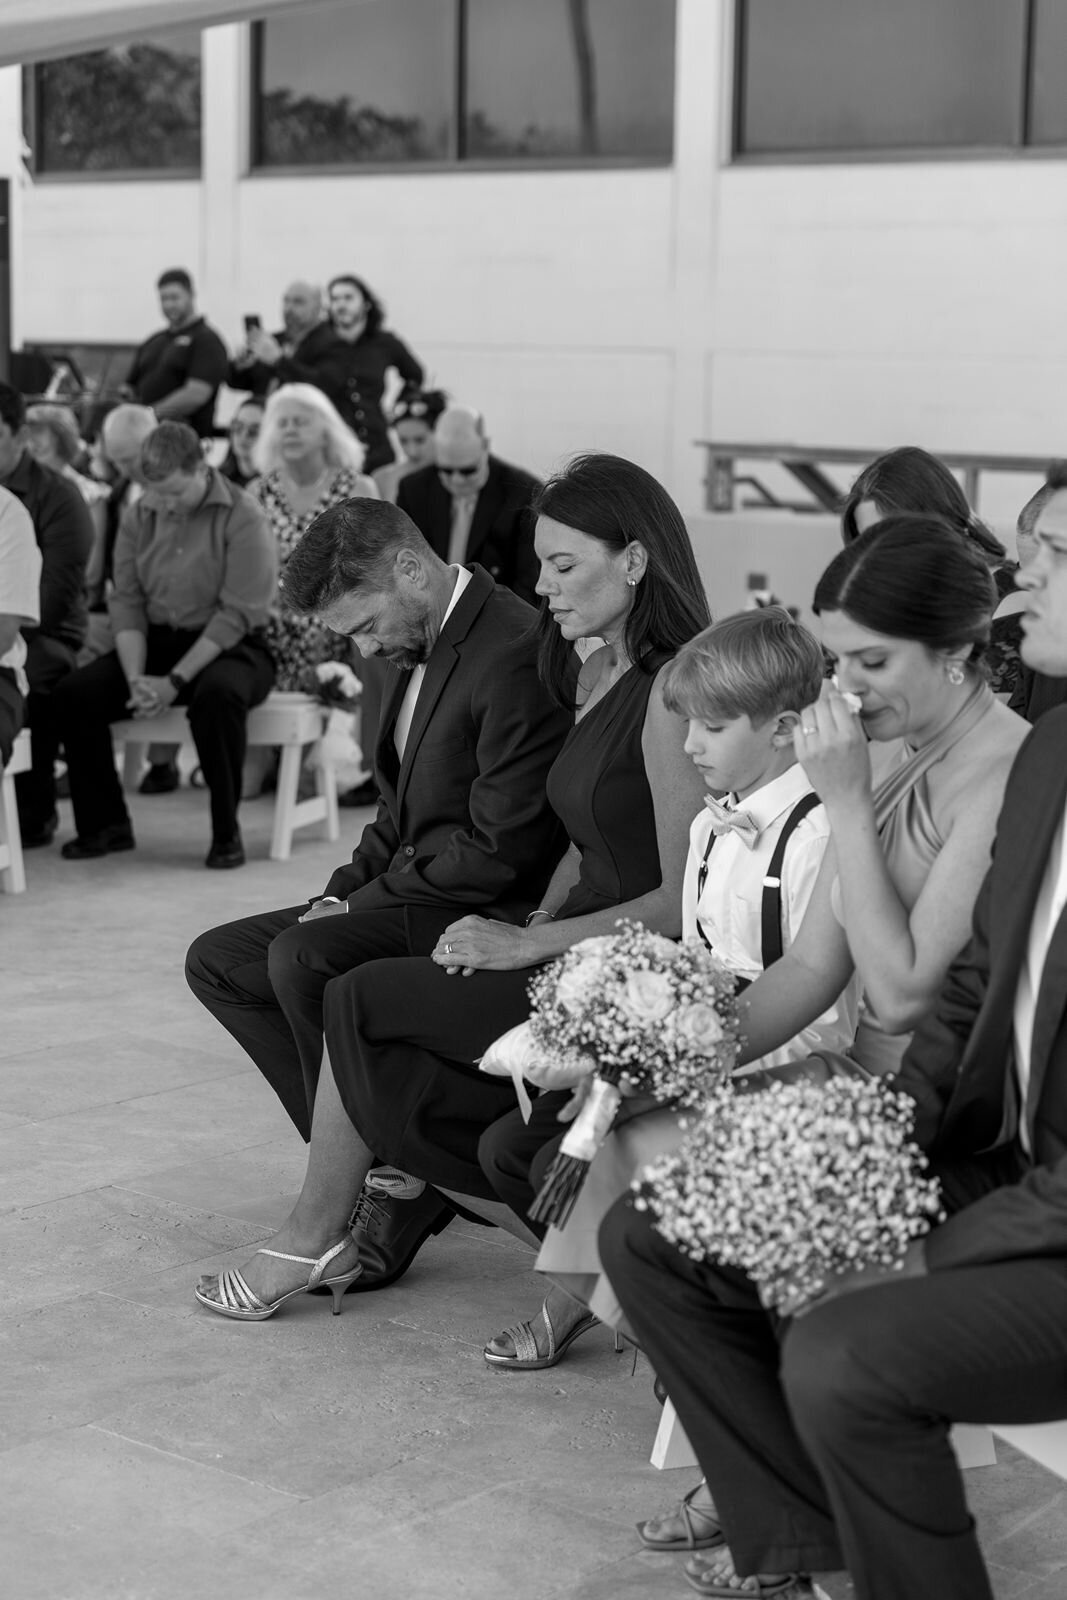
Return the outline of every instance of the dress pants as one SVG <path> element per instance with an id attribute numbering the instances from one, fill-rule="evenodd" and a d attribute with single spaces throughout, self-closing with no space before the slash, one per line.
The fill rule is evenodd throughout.
<path id="1" fill-rule="evenodd" d="M 521 1110 L 516 1109 L 499 1118 L 488 1127 L 479 1141 L 478 1154 L 482 1170 L 496 1194 L 538 1237 L 544 1239 L 548 1224 L 531 1220 L 528 1213 L 569 1126 L 558 1121 L 560 1111 L 570 1100 L 572 1094 L 568 1091 L 543 1093 L 534 1100 L 529 1123 L 524 1122 Z"/>
<path id="2" fill-rule="evenodd" d="M 25 701 L 17 685 L 14 669 L 0 666 L 0 770 L 6 767 L 10 759 L 15 740 L 23 724 L 25 713 Z"/>
<path id="3" fill-rule="evenodd" d="M 195 995 L 247 1052 L 278 1097 L 304 1141 L 309 1141 L 311 1117 L 323 1054 L 323 1008 L 326 985 L 365 961 L 409 953 L 407 918 L 403 909 L 340 913 L 299 924 L 299 918 L 308 910 L 307 904 L 224 924 L 196 938 L 187 955 L 186 978 Z"/>
<path id="4" fill-rule="evenodd" d="M 54 690 L 76 668 L 77 652 L 71 645 L 37 632 L 28 642 L 25 669 L 29 685 L 26 720 L 32 735 L 32 765 L 29 771 L 18 775 L 15 781 L 21 830 L 26 834 L 39 833 L 49 825 L 56 810 L 56 791 L 54 768 L 60 742 L 54 707 Z"/>
<path id="5" fill-rule="evenodd" d="M 251 634 L 207 665 L 178 696 L 176 703 L 189 707 L 189 722 L 204 779 L 210 793 L 212 837 L 226 843 L 236 836 L 248 711 L 267 697 L 274 680 L 274 663 L 265 645 Z M 54 696 L 54 707 L 66 753 L 76 832 L 87 839 L 110 827 L 129 826 L 129 817 L 114 760 L 109 724 L 129 717 L 129 688 L 117 654 L 111 653 L 93 661 L 63 679 Z M 150 625 L 147 638 L 146 673 L 166 676 L 201 634 Z M 152 718 L 144 719 L 146 742 L 151 738 Z"/>
<path id="6" fill-rule="evenodd" d="M 637 1212 L 625 1196 L 607 1213 L 599 1236 L 602 1262 L 639 1341 L 666 1387 L 708 1480 L 739 1573 L 849 1569 L 859 1600 L 993 1600 L 948 1432 L 951 1422 L 1024 1423 L 1067 1418 L 1067 1260 L 1041 1257 L 944 1270 L 845 1294 L 792 1321 L 779 1321 L 761 1307 L 751 1282 L 736 1270 L 691 1260 L 654 1230 L 649 1212 Z M 995 1164 L 980 1161 L 942 1176 L 950 1211 L 966 1189 L 972 1199 L 995 1184 Z"/>

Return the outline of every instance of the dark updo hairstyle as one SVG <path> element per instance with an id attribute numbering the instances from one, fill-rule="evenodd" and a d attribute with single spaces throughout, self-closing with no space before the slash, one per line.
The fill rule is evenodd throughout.
<path id="1" fill-rule="evenodd" d="M 932 651 L 945 651 L 971 644 L 970 665 L 978 664 L 989 638 L 991 618 L 997 599 L 992 576 L 977 549 L 942 518 L 926 515 L 889 516 L 845 546 L 825 570 L 815 590 L 813 609 L 816 614 L 840 610 L 860 626 L 882 635 L 921 643 Z"/>
<path id="2" fill-rule="evenodd" d="M 857 477 L 842 506 L 842 533 L 846 545 L 860 537 L 854 514 L 860 502 L 872 501 L 883 516 L 899 513 L 914 513 L 942 518 L 957 531 L 974 542 L 989 564 L 996 565 L 1006 560 L 1006 549 L 992 532 L 973 512 L 959 483 L 952 473 L 937 457 L 918 447 L 901 447 L 876 458 Z"/>
<path id="3" fill-rule="evenodd" d="M 390 424 L 394 427 L 408 419 L 423 422 L 432 430 L 449 403 L 447 394 L 440 390 L 423 390 L 417 385 L 406 385 L 397 398 L 390 417 Z"/>
<path id="4" fill-rule="evenodd" d="M 625 626 L 624 647 L 629 660 L 645 672 L 655 671 L 654 658 L 672 655 L 711 620 L 686 525 L 676 505 L 656 479 L 636 464 L 611 454 L 590 453 L 577 456 L 542 487 L 532 502 L 532 515 L 548 517 L 604 544 L 611 553 L 621 554 L 631 542 L 639 542 L 647 553 L 646 573 L 633 591 L 634 601 Z M 539 619 L 539 669 L 543 681 L 558 704 L 574 707 L 573 650 L 543 604 Z"/>

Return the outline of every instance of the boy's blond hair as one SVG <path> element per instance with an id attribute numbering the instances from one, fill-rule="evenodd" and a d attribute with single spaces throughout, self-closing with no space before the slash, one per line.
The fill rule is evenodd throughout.
<path id="1" fill-rule="evenodd" d="M 756 726 L 785 711 L 798 711 L 817 700 L 826 671 L 822 647 L 811 632 L 793 618 L 782 606 L 733 614 L 708 627 L 683 646 L 666 670 L 662 695 L 668 710 L 701 722 L 713 717 L 729 720 L 746 714 Z"/>

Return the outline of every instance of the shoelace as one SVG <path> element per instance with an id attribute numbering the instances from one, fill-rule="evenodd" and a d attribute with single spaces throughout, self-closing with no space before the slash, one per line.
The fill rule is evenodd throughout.
<path id="1" fill-rule="evenodd" d="M 373 1222 L 384 1217 L 382 1202 L 384 1195 L 377 1195 L 365 1185 L 361 1190 L 348 1224 L 349 1231 L 354 1233 L 359 1229 L 369 1232 Z"/>

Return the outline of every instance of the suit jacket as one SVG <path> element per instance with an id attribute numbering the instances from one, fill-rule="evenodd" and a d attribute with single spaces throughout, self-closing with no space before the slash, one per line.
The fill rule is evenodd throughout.
<path id="1" fill-rule="evenodd" d="M 1034 908 L 1067 797 L 1067 707 L 1048 712 L 1021 746 L 1008 781 L 990 868 L 976 903 L 971 941 L 950 969 L 935 1010 L 917 1030 L 894 1084 L 916 1098 L 918 1141 L 937 1162 L 968 1161 L 980 1152 L 1013 1147 L 1024 1169 L 1020 1180 L 997 1189 L 958 1212 L 928 1236 L 925 1250 L 928 1267 L 938 1269 L 1037 1255 L 1067 1255 L 1067 912 L 1060 918 L 1047 954 L 1036 1010 L 1027 1103 L 1021 1107 L 1014 1067 L 1013 1010 L 1018 979 L 1027 948 Z M 1027 1159 L 1017 1138 L 1021 1118 L 1028 1130 L 1032 1157 Z"/>
<path id="2" fill-rule="evenodd" d="M 546 800 L 546 775 L 569 729 L 570 717 L 552 702 L 537 677 L 532 609 L 474 565 L 472 577 L 430 653 L 401 763 L 394 744 L 395 725 L 410 674 L 389 665 L 375 759 L 375 773 L 381 797 L 377 817 L 365 829 L 350 863 L 333 874 L 325 892 L 347 900 L 351 909 L 410 908 L 409 931 L 413 950 L 434 942 L 441 927 L 467 912 L 518 922 L 536 903 L 567 844 L 563 831 Z"/>
<path id="3" fill-rule="evenodd" d="M 478 561 L 498 583 L 505 585 L 533 605 L 540 605 L 535 589 L 539 570 L 533 547 L 534 518 L 528 507 L 541 485 L 531 474 L 490 455 L 488 478 L 477 499 L 464 561 Z M 451 527 L 453 501 L 433 465 L 408 474 L 400 480 L 397 503 L 411 518 L 438 555 L 447 560 Z"/>

